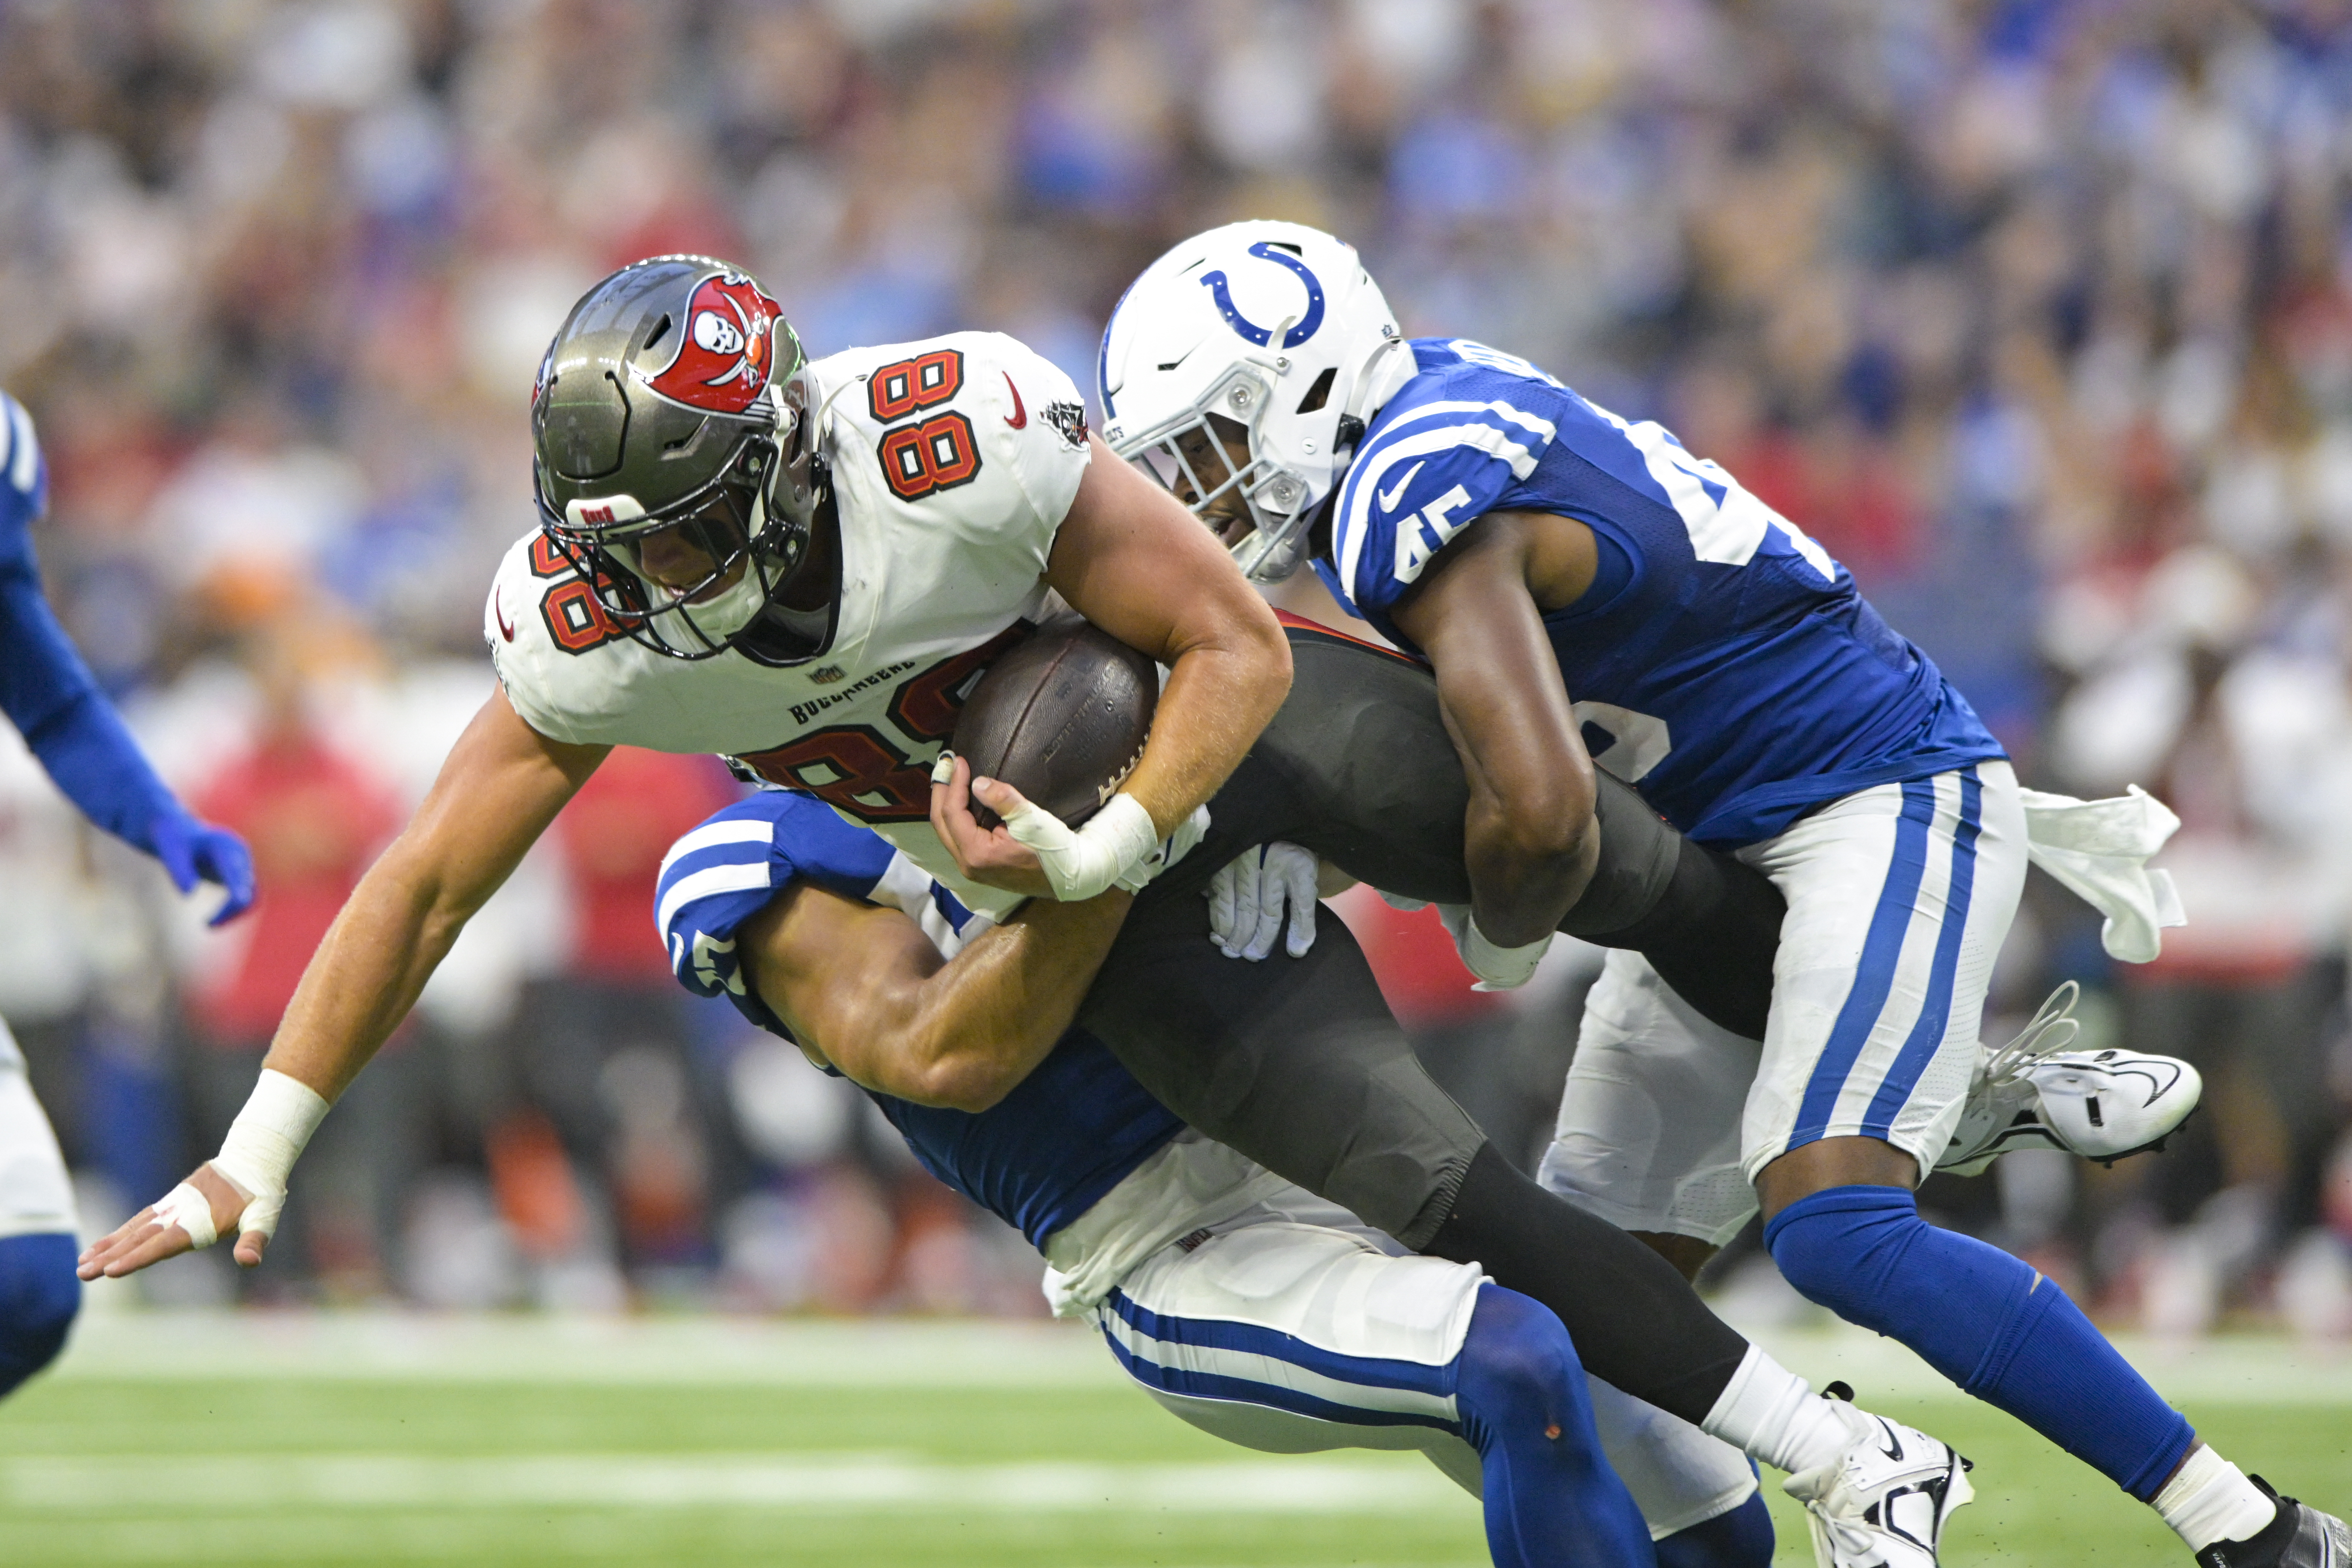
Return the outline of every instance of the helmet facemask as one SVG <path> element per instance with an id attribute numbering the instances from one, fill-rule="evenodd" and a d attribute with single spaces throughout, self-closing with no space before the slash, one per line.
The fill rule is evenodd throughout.
<path id="1" fill-rule="evenodd" d="M 835 528 L 819 523 L 824 486 L 805 353 L 779 308 L 743 270 L 710 256 L 664 256 L 622 267 L 581 297 L 544 357 L 532 395 L 536 492 L 543 533 L 592 591 L 608 628 L 666 657 L 699 661 L 732 650 L 762 664 L 789 664 L 823 653 L 832 639 L 840 561 Z"/>
<path id="2" fill-rule="evenodd" d="M 1324 233 L 1295 224 L 1253 221 L 1223 226 L 1181 243 L 1150 266 L 1123 296 L 1105 330 L 1097 370 L 1106 441 L 1116 454 L 1143 466 L 1220 534 L 1245 575 L 1261 584 L 1282 580 L 1306 560 L 1314 522 L 1347 469 L 1368 419 L 1412 373 L 1413 359 L 1393 314 L 1351 247 Z"/>
<path id="3" fill-rule="evenodd" d="M 1260 582 L 1277 582 L 1292 574 L 1303 559 L 1309 513 L 1307 481 L 1270 456 L 1260 456 L 1259 425 L 1277 387 L 1261 367 L 1244 360 L 1190 409 L 1121 443 L 1124 455 L 1169 490 L 1221 536 L 1246 577 Z"/>
<path id="4" fill-rule="evenodd" d="M 816 657 L 832 643 L 836 594 L 829 590 L 816 609 L 794 609 L 783 601 L 815 552 L 837 559 L 837 550 L 813 551 L 822 479 L 808 434 L 805 375 L 796 375 L 774 398 L 755 403 L 735 448 L 711 481 L 653 512 L 573 501 L 559 512 L 541 490 L 541 528 L 594 594 L 612 624 L 641 644 L 667 657 L 698 661 L 734 649 L 765 664 L 788 664 Z M 646 571 L 644 552 L 655 537 L 676 535 L 709 565 L 685 584 Z"/>

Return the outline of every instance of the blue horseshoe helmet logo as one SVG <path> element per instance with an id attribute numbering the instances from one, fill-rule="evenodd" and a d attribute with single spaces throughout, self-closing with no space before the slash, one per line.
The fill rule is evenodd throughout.
<path id="1" fill-rule="evenodd" d="M 1297 274 L 1307 288 L 1307 308 L 1297 323 L 1285 333 L 1281 346 L 1287 350 L 1309 340 L 1321 326 L 1325 311 L 1325 298 L 1318 278 L 1301 260 L 1269 242 L 1258 242 L 1246 248 L 1250 256 L 1276 263 Z M 1268 346 L 1272 334 L 1271 329 L 1258 326 L 1240 314 L 1231 299 L 1226 272 L 1218 270 L 1202 274 L 1199 281 L 1210 290 L 1223 319 L 1242 339 L 1258 346 Z"/>

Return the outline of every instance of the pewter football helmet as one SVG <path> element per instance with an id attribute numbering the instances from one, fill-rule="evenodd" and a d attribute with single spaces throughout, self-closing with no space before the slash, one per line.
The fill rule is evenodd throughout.
<path id="1" fill-rule="evenodd" d="M 823 652 L 831 641 L 835 591 L 817 609 L 787 608 L 783 594 L 808 562 L 823 486 L 810 421 L 803 347 L 775 304 L 743 270 L 706 256 L 667 256 L 636 262 L 605 277 L 577 302 L 544 358 L 532 397 L 535 485 L 543 531 L 594 592 L 602 612 L 626 635 L 666 656 L 701 660 L 733 649 L 767 664 L 794 664 Z M 648 534 L 680 528 L 712 562 L 707 576 L 679 590 L 645 575 L 639 548 Z M 837 551 L 815 551 L 837 565 Z"/>

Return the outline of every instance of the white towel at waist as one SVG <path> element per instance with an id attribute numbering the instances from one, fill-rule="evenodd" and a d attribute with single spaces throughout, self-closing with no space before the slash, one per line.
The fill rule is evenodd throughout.
<path id="1" fill-rule="evenodd" d="M 2119 960 L 2141 964 L 2155 960 L 2161 949 L 2160 928 L 2187 925 L 2187 918 L 2169 873 L 2145 865 L 2181 825 L 2174 812 L 2134 784 L 2124 796 L 2089 800 L 2027 789 L 2019 791 L 2026 815 L 2029 859 L 2105 915 L 2101 936 L 2105 951 Z"/>

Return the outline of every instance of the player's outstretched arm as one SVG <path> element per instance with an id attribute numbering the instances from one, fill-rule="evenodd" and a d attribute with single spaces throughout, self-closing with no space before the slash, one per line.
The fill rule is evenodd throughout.
<path id="1" fill-rule="evenodd" d="M 1476 926 L 1495 946 L 1512 948 L 1547 939 L 1589 882 L 1597 860 L 1594 774 L 1529 581 L 1557 564 L 1542 558 L 1559 543 L 1543 536 L 1540 520 L 1512 513 L 1494 513 L 1480 519 L 1433 557 L 1415 590 L 1391 612 L 1397 625 L 1422 648 L 1434 667 L 1443 719 L 1461 757 L 1470 788 L 1465 851 Z"/>
<path id="2" fill-rule="evenodd" d="M 1092 438 L 1093 458 L 1055 537 L 1046 572 L 1052 586 L 1087 620 L 1171 669 L 1142 756 L 1121 789 L 1150 819 L 1144 848 L 1172 832 L 1223 784 L 1280 706 L 1290 686 L 1290 653 L 1279 623 L 1213 535 L 1170 495 Z M 939 823 L 943 838 L 967 873 L 981 882 L 1024 893 L 1064 896 L 1068 891 L 1041 874 L 1035 855 L 1006 833 L 982 833 L 966 814 Z M 992 809 L 1002 810 L 984 785 L 977 792 Z M 1087 894 L 1108 883 L 1115 873 L 1103 876 Z"/>
<path id="3" fill-rule="evenodd" d="M 81 1278 L 121 1277 L 238 1228 L 237 1262 L 257 1264 L 283 1197 L 286 1171 L 318 1120 L 405 1015 L 468 919 L 488 899 L 609 749 L 555 742 L 531 729 L 513 710 L 501 689 L 492 694 L 452 749 L 429 793 L 402 833 L 362 879 L 308 966 L 264 1063 L 264 1077 L 221 1153 L 159 1205 L 143 1210 L 82 1254 Z"/>
<path id="4" fill-rule="evenodd" d="M 235 832 L 196 820 L 158 777 L 59 623 L 41 590 L 29 529 L 46 508 L 47 473 L 32 422 L 23 406 L 0 392 L 0 705 L 53 780 L 92 823 L 160 860 L 182 894 L 192 892 L 200 879 L 220 885 L 228 894 L 209 922 L 220 925 L 246 911 L 256 895 L 250 854 Z"/>
<path id="5" fill-rule="evenodd" d="M 738 956 L 761 998 L 803 1046 L 866 1088 L 918 1103 L 978 1113 L 995 1104 L 1047 1056 L 1068 1028 L 1132 901 L 1117 890 L 1081 903 L 1032 902 L 1007 925 L 986 931 L 950 961 L 904 912 L 845 897 L 801 881 L 743 925 Z"/>

